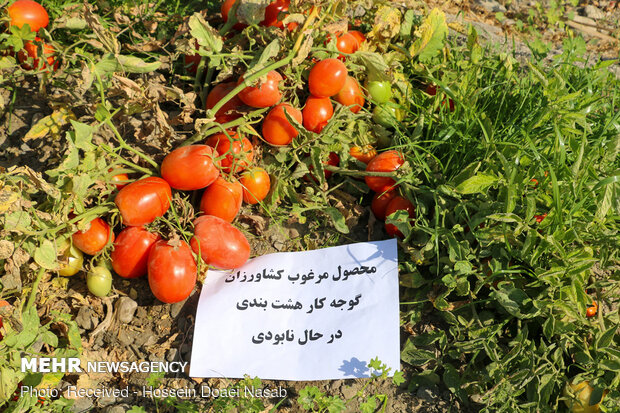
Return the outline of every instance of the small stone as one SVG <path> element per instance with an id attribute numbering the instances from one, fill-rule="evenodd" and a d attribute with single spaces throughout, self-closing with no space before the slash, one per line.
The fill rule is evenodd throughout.
<path id="1" fill-rule="evenodd" d="M 591 5 L 586 5 L 584 9 L 584 14 L 588 17 L 596 20 L 597 19 L 604 19 L 606 16 L 604 12 L 595 6 Z"/>
<path id="2" fill-rule="evenodd" d="M 125 333 L 126 334 L 121 334 L 119 338 L 119 342 L 124 346 L 128 346 L 132 344 L 134 342 L 134 338 L 133 334 L 129 334 Z"/>
<path id="3" fill-rule="evenodd" d="M 137 291 L 133 288 L 131 288 L 129 292 L 129 297 L 134 300 L 137 300 L 138 296 L 138 295 Z"/>
<path id="4" fill-rule="evenodd" d="M 84 397 L 83 398 L 79 398 L 75 400 L 74 404 L 71 406 L 70 411 L 73 412 L 82 412 L 91 410 L 93 406 L 93 402 L 90 398 Z"/>
<path id="5" fill-rule="evenodd" d="M 128 297 L 122 297 L 118 299 L 116 305 L 116 309 L 118 314 L 118 318 L 121 322 L 129 324 L 133 319 L 138 305 L 135 301 Z"/>
<path id="6" fill-rule="evenodd" d="M 103 410 L 104 412 L 105 413 L 125 413 L 129 408 L 129 406 L 125 405 L 118 405 L 116 406 L 109 406 Z"/>
<path id="7" fill-rule="evenodd" d="M 507 11 L 506 7 L 494 0 L 475 0 L 475 3 L 486 10 L 493 13 L 501 12 L 503 13 Z"/>
<path id="8" fill-rule="evenodd" d="M 423 386 L 418 389 L 417 393 L 417 397 L 424 400 L 429 402 L 436 398 L 437 396 L 434 390 L 433 389 L 428 387 Z"/>
<path id="9" fill-rule="evenodd" d="M 92 319 L 92 310 L 86 306 L 81 306 L 75 319 L 78 326 L 86 330 L 89 330 L 93 328 Z"/>
<path id="10" fill-rule="evenodd" d="M 170 314 L 172 318 L 176 318 L 179 314 L 183 308 L 185 303 L 185 300 L 183 300 L 183 301 L 172 304 L 170 310 Z"/>
<path id="11" fill-rule="evenodd" d="M 291 239 L 295 239 L 299 237 L 300 235 L 299 231 L 298 230 L 294 228 L 290 228 L 289 231 L 289 236 Z"/>
<path id="12" fill-rule="evenodd" d="M 171 348 L 168 352 L 166 359 L 168 362 L 172 362 L 175 361 L 176 358 L 178 353 L 178 349 L 176 348 Z"/>
<path id="13" fill-rule="evenodd" d="M 355 397 L 358 391 L 354 386 L 343 385 L 341 388 L 341 393 L 342 391 L 343 397 L 347 400 L 349 400 Z"/>
<path id="14" fill-rule="evenodd" d="M 275 241 L 273 244 L 273 247 L 278 251 L 282 251 L 284 249 L 285 245 L 283 242 L 279 241 Z"/>
<path id="15" fill-rule="evenodd" d="M 105 407 L 103 406 L 108 406 L 116 402 L 116 397 L 112 396 L 103 395 L 97 399 L 100 406 Z"/>

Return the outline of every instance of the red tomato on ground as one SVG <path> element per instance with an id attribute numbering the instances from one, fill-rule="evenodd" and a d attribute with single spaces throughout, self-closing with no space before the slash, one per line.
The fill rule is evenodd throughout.
<path id="1" fill-rule="evenodd" d="M 349 54 L 353 53 L 359 49 L 359 43 L 356 37 L 350 33 L 344 33 L 336 39 L 336 46 L 339 51 L 343 53 Z"/>
<path id="2" fill-rule="evenodd" d="M 218 156 L 217 152 L 211 147 L 207 145 L 188 145 L 174 150 L 165 157 L 161 165 L 161 176 L 169 183 L 172 188 L 180 190 L 195 190 L 203 188 L 209 185 L 215 181 L 219 175 L 218 164 L 215 160 Z"/>
<path id="3" fill-rule="evenodd" d="M 252 162 L 254 153 L 252 144 L 246 137 L 241 137 L 235 132 L 229 132 L 230 139 L 223 133 L 219 133 L 212 136 L 206 141 L 207 145 L 214 147 L 219 155 L 225 157 L 220 162 L 222 170 L 227 173 L 233 172 L 234 173 L 242 171 Z"/>
<path id="4" fill-rule="evenodd" d="M 238 213 L 241 207 L 243 196 L 243 186 L 237 181 L 229 182 L 220 176 L 215 182 L 205 189 L 201 199 L 200 210 L 206 215 L 211 215 L 216 216 L 228 222 L 232 222 Z"/>
<path id="5" fill-rule="evenodd" d="M 121 173 L 123 174 L 118 174 L 113 176 L 110 180 L 111 184 L 112 183 L 119 189 L 123 187 L 128 183 L 129 179 L 128 175 L 125 173 Z"/>
<path id="6" fill-rule="evenodd" d="M 307 130 L 318 133 L 325 127 L 333 115 L 333 106 L 329 98 L 320 98 L 313 96 L 309 96 L 302 112 L 303 120 L 303 125 Z"/>
<path id="7" fill-rule="evenodd" d="M 47 12 L 43 6 L 36 2 L 31 0 L 19 0 L 8 6 L 8 15 L 10 19 L 10 25 L 16 26 L 20 29 L 25 23 L 30 26 L 31 31 L 36 32 L 40 29 L 47 27 L 49 21 L 49 17 Z"/>
<path id="8" fill-rule="evenodd" d="M 335 100 L 344 106 L 347 106 L 354 113 L 358 113 L 361 109 L 365 103 L 365 99 L 360 87 L 356 79 L 350 76 L 347 76 L 344 86 L 341 89 L 335 96 Z"/>
<path id="9" fill-rule="evenodd" d="M 0 300 L 0 307 L 10 306 L 10 305 L 7 301 L 3 300 Z M 1 316 L 0 317 L 0 328 L 4 327 L 3 326 L 3 320 Z M 0 333 L 0 340 L 2 340 L 4 338 L 1 332 Z"/>
<path id="10" fill-rule="evenodd" d="M 377 151 L 375 149 L 372 145 L 365 145 L 363 146 L 352 146 L 349 151 L 349 154 L 354 158 L 366 164 L 367 164 L 377 155 Z"/>
<path id="11" fill-rule="evenodd" d="M 188 73 L 195 75 L 197 74 L 197 69 L 202 57 L 198 54 L 193 54 L 195 55 L 185 55 L 184 58 L 184 66 L 186 69 Z"/>
<path id="12" fill-rule="evenodd" d="M 229 12 L 236 0 L 225 0 L 222 5 L 221 8 L 221 12 L 224 23 L 228 21 Z M 241 23 L 237 23 L 232 26 L 236 30 L 243 30 L 246 26 L 247 28 L 247 24 Z"/>
<path id="13" fill-rule="evenodd" d="M 241 91 L 238 96 L 246 105 L 256 108 L 263 108 L 275 105 L 283 97 L 279 89 L 279 84 L 283 79 L 279 73 L 275 71 L 270 71 L 266 76 L 266 80 L 260 80 L 253 86 L 248 86 Z M 238 84 L 243 83 L 243 78 L 240 78 Z"/>
<path id="14" fill-rule="evenodd" d="M 50 67 L 55 72 L 59 66 L 59 62 L 56 58 L 55 49 L 52 45 L 46 43 L 40 38 L 36 37 L 33 43 L 31 40 L 26 42 L 23 49 L 19 51 L 17 57 L 22 67 L 26 70 L 42 70 L 49 72 Z M 43 50 L 43 55 L 44 61 L 42 62 L 38 56 L 39 48 L 42 44 Z M 32 58 L 32 64 L 30 64 L 29 58 Z"/>
<path id="15" fill-rule="evenodd" d="M 100 218 L 95 218 L 90 222 L 89 226 L 86 230 L 75 232 L 72 236 L 73 245 L 81 251 L 89 255 L 95 255 L 101 251 L 107 244 L 109 240 L 114 241 L 114 233 L 110 231 L 110 227 L 105 221 Z"/>
<path id="16" fill-rule="evenodd" d="M 220 123 L 226 123 L 241 117 L 241 113 L 236 112 L 236 110 L 243 106 L 243 103 L 237 94 L 220 108 L 215 115 L 216 121 Z M 206 109 L 208 110 L 212 108 L 224 97 L 236 87 L 236 82 L 225 82 L 214 86 L 207 96 L 206 101 Z"/>
<path id="17" fill-rule="evenodd" d="M 151 249 L 156 242 L 162 238 L 158 234 L 150 232 L 142 227 L 127 227 L 120 232 L 114 243 L 114 248 L 110 255 L 112 267 L 117 274 L 124 278 L 137 278 L 147 274 L 147 269 L 148 257 Z"/>
<path id="18" fill-rule="evenodd" d="M 358 45 L 362 45 L 360 44 L 367 40 L 366 39 L 365 35 L 361 32 L 356 30 L 352 30 L 348 32 L 348 33 L 354 37 L 355 37 L 358 42 Z"/>
<path id="19" fill-rule="evenodd" d="M 415 207 L 411 202 L 404 198 L 400 196 L 395 196 L 387 205 L 385 212 L 386 217 L 399 210 L 404 210 L 408 212 L 410 218 L 415 218 Z M 389 235 L 394 236 L 403 237 L 403 234 L 398 229 L 395 225 L 385 223 L 385 230 Z"/>
<path id="20" fill-rule="evenodd" d="M 172 195 L 170 186 L 164 179 L 157 177 L 148 177 L 128 184 L 119 191 L 114 201 L 121 213 L 123 224 L 129 226 L 141 226 L 153 222 L 156 218 L 165 214 L 169 208 Z"/>
<path id="21" fill-rule="evenodd" d="M 396 191 L 392 190 L 384 193 L 376 193 L 373 198 L 371 204 L 371 209 L 376 218 L 382 221 L 385 220 L 386 214 L 386 209 L 388 205 L 397 195 Z"/>
<path id="22" fill-rule="evenodd" d="M 286 119 L 285 110 L 291 118 L 302 124 L 303 120 L 302 112 L 292 106 L 288 103 L 282 103 L 277 105 L 268 113 L 263 122 L 262 129 L 263 136 L 266 141 L 273 145 L 288 145 L 299 133 L 295 127 Z"/>
<path id="23" fill-rule="evenodd" d="M 185 241 L 177 241 L 174 246 L 163 240 L 159 240 L 152 247 L 148 257 L 148 277 L 149 285 L 154 296 L 159 300 L 165 303 L 175 303 L 185 300 L 191 293 L 196 284 L 197 274 L 197 267 L 191 250 Z"/>
<path id="24" fill-rule="evenodd" d="M 194 221 L 194 237 L 191 239 L 190 244 L 194 252 L 201 255 L 202 259 L 209 265 L 222 269 L 232 269 L 240 267 L 249 259 L 250 251 L 250 245 L 243 233 L 229 223 L 220 218 L 214 216 L 206 215 L 198 218 Z"/>
<path id="25" fill-rule="evenodd" d="M 265 19 L 259 25 L 266 26 L 271 26 L 281 28 L 283 28 L 282 20 L 278 20 L 279 13 L 284 13 L 288 12 L 290 4 L 290 0 L 275 0 L 268 5 L 265 10 Z"/>
<path id="26" fill-rule="evenodd" d="M 372 159 L 367 166 L 366 171 L 371 172 L 392 172 L 398 169 L 404 163 L 404 159 L 400 153 L 395 150 L 391 150 L 381 153 Z M 396 181 L 390 177 L 366 176 L 365 180 L 370 189 L 376 192 L 381 193 L 395 188 Z"/>
<path id="27" fill-rule="evenodd" d="M 243 190 L 243 201 L 249 204 L 255 204 L 261 201 L 266 197 L 270 190 L 270 178 L 268 173 L 262 168 L 257 167 L 242 173 L 240 180 Z"/>
<path id="28" fill-rule="evenodd" d="M 316 97 L 323 98 L 334 96 L 340 91 L 346 82 L 347 74 L 347 68 L 340 60 L 331 58 L 333 59 L 325 59 L 315 64 L 310 71 L 308 81 L 309 89 L 311 94 Z"/>

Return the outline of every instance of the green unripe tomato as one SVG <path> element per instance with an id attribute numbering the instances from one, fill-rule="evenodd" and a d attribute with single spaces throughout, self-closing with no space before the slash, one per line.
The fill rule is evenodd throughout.
<path id="1" fill-rule="evenodd" d="M 112 282 L 112 276 L 110 271 L 106 267 L 102 266 L 96 266 L 89 271 L 87 275 L 87 285 L 90 292 L 94 295 L 100 297 L 104 297 L 108 295 L 111 290 Z"/>
<path id="2" fill-rule="evenodd" d="M 370 81 L 365 84 L 371 99 L 374 103 L 379 104 L 385 103 L 389 101 L 392 95 L 391 86 L 390 82 L 384 81 Z"/>
<path id="3" fill-rule="evenodd" d="M 62 267 L 58 270 L 58 274 L 62 276 L 73 276 L 82 269 L 83 261 L 83 253 L 78 249 L 68 242 L 64 242 L 65 249 L 61 258 L 61 263 Z"/>
<path id="4" fill-rule="evenodd" d="M 391 128 L 395 126 L 395 124 L 403 119 L 403 113 L 399 106 L 392 102 L 388 102 L 381 105 L 376 106 L 373 110 L 372 118 L 374 122 L 382 126 L 387 128 Z"/>

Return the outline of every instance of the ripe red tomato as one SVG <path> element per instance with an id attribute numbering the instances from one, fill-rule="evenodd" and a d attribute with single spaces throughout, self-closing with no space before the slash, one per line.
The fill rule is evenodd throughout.
<path id="1" fill-rule="evenodd" d="M 111 179 L 111 182 L 115 184 L 115 186 L 119 189 L 125 186 L 129 180 L 129 178 L 127 174 L 123 173 L 123 174 L 114 175 Z"/>
<path id="2" fill-rule="evenodd" d="M 447 103 L 445 99 L 442 100 L 442 106 L 447 107 L 449 107 L 450 112 L 452 112 L 455 110 L 455 106 L 454 101 L 450 98 L 448 98 L 448 102 Z M 437 86 L 430 84 L 425 88 L 425 93 L 429 94 L 431 96 L 435 96 L 437 93 Z"/>
<path id="3" fill-rule="evenodd" d="M 247 105 L 256 108 L 263 108 L 275 105 L 282 97 L 282 95 L 279 89 L 279 84 L 283 79 L 279 73 L 275 71 L 270 71 L 266 76 L 266 81 L 259 80 L 255 86 L 248 86 L 241 91 L 238 96 Z M 242 76 L 237 83 L 240 84 L 244 81 Z"/>
<path id="4" fill-rule="evenodd" d="M 216 152 L 221 156 L 226 156 L 220 161 L 221 169 L 228 174 L 232 171 L 234 173 L 242 171 L 252 162 L 254 153 L 252 144 L 246 137 L 240 137 L 235 131 L 229 131 L 230 139 L 223 133 L 219 133 L 212 136 L 207 140 L 206 144 L 215 148 Z"/>
<path id="5" fill-rule="evenodd" d="M 277 105 L 268 113 L 263 122 L 262 129 L 263 136 L 266 141 L 273 145 L 288 145 L 299 133 L 295 127 L 288 121 L 285 115 L 285 112 L 299 123 L 303 122 L 302 112 L 292 106 L 288 103 L 282 103 Z"/>
<path id="6" fill-rule="evenodd" d="M 373 146 L 368 144 L 363 146 L 352 146 L 349 151 L 349 154 L 354 158 L 366 164 L 368 164 L 377 154 L 377 152 Z"/>
<path id="7" fill-rule="evenodd" d="M 315 64 L 310 71 L 308 80 L 308 84 L 310 92 L 313 96 L 321 98 L 330 97 L 337 94 L 341 90 L 345 83 L 347 76 L 347 68 L 340 60 L 331 58 L 333 59 L 325 59 Z"/>
<path id="8" fill-rule="evenodd" d="M 100 218 L 94 218 L 89 224 L 89 226 L 86 230 L 77 232 L 72 235 L 73 245 L 81 251 L 89 255 L 95 255 L 101 251 L 107 244 L 109 240 L 114 241 L 114 233 L 110 231 L 110 227 L 105 221 Z"/>
<path id="9" fill-rule="evenodd" d="M 367 40 L 366 39 L 365 35 L 361 32 L 356 30 L 352 30 L 348 32 L 348 33 L 354 37 L 355 37 L 358 42 L 358 45 L 362 45 L 360 44 Z"/>
<path id="10" fill-rule="evenodd" d="M 200 209 L 205 215 L 211 215 L 216 216 L 228 222 L 232 222 L 238 213 L 241 207 L 243 196 L 243 186 L 237 181 L 228 181 L 220 176 L 215 182 L 206 188 L 201 198 Z"/>
<path id="11" fill-rule="evenodd" d="M 586 311 L 586 316 L 589 318 L 593 317 L 597 314 L 598 308 L 598 304 L 593 299 L 592 306 L 588 307 Z"/>
<path id="12" fill-rule="evenodd" d="M 288 12 L 290 4 L 290 0 L 275 0 L 268 5 L 265 10 L 265 16 L 264 20 L 259 25 L 266 26 L 271 26 L 281 28 L 283 28 L 282 20 L 279 20 L 278 17 L 280 12 L 284 13 Z"/>
<path id="13" fill-rule="evenodd" d="M 415 218 L 415 207 L 411 202 L 404 198 L 400 196 L 395 196 L 387 205 L 385 212 L 386 217 L 399 210 L 403 210 L 407 211 L 411 219 Z M 389 235 L 394 236 L 403 237 L 402 233 L 395 225 L 386 223 L 385 226 L 385 230 Z"/>
<path id="14" fill-rule="evenodd" d="M 197 69 L 202 57 L 198 54 L 193 54 L 195 55 L 185 55 L 184 58 L 184 66 L 188 73 L 195 75 L 197 74 Z"/>
<path id="15" fill-rule="evenodd" d="M 23 69 L 28 70 L 42 70 L 48 73 L 50 68 L 55 72 L 59 66 L 59 60 L 56 59 L 55 52 L 55 48 L 51 45 L 46 43 L 37 36 L 34 41 L 27 41 L 24 46 L 24 49 L 19 51 L 17 57 Z M 38 51 L 41 44 L 43 48 L 43 62 L 38 56 Z M 32 64 L 30 64 L 29 58 L 32 58 Z"/>
<path id="16" fill-rule="evenodd" d="M 372 159 L 367 166 L 366 171 L 371 172 L 392 172 L 398 169 L 404 163 L 404 159 L 400 153 L 395 150 L 391 150 L 381 153 Z M 366 176 L 365 180 L 370 189 L 376 192 L 381 193 L 395 188 L 396 181 L 392 178 L 388 177 L 370 176 Z"/>
<path id="17" fill-rule="evenodd" d="M 158 234 L 150 232 L 142 227 L 127 227 L 120 232 L 114 243 L 114 248 L 110 255 L 112 267 L 117 274 L 124 278 L 137 278 L 146 274 L 148 257 L 151 249 L 156 242 L 162 238 Z"/>
<path id="18" fill-rule="evenodd" d="M 351 54 L 359 49 L 359 43 L 356 37 L 350 33 L 345 33 L 336 38 L 336 46 L 339 51 L 346 54 Z"/>
<path id="19" fill-rule="evenodd" d="M 228 21 L 229 12 L 236 0 L 225 0 L 222 5 L 221 8 L 221 12 L 224 23 Z M 232 27 L 236 30 L 243 30 L 246 26 L 247 28 L 247 24 L 241 23 L 237 23 Z"/>
<path id="20" fill-rule="evenodd" d="M 243 201 L 249 204 L 255 204 L 261 201 L 266 197 L 270 190 L 270 178 L 268 173 L 262 168 L 257 167 L 247 171 L 241 175 L 240 182 L 243 188 Z"/>
<path id="21" fill-rule="evenodd" d="M 216 121 L 220 123 L 226 123 L 241 117 L 241 113 L 238 113 L 236 110 L 243 106 L 243 103 L 239 97 L 239 95 L 236 95 L 222 106 L 215 115 Z M 208 110 L 212 108 L 224 97 L 236 87 L 236 82 L 225 82 L 214 86 L 207 96 L 206 101 L 206 109 Z"/>
<path id="22" fill-rule="evenodd" d="M 360 87 L 356 79 L 350 76 L 347 76 L 344 86 L 341 89 L 335 96 L 335 100 L 344 106 L 348 106 L 350 110 L 354 113 L 359 112 L 365 103 L 365 99 Z"/>
<path id="23" fill-rule="evenodd" d="M 141 226 L 153 222 L 156 218 L 165 214 L 169 208 L 172 195 L 170 186 L 164 179 L 157 177 L 148 177 L 128 184 L 119 191 L 114 201 L 121 213 L 123 224 L 129 226 Z"/>
<path id="24" fill-rule="evenodd" d="M 541 223 L 547 216 L 547 213 L 545 213 L 541 215 L 534 215 L 534 217 L 537 223 Z"/>
<path id="25" fill-rule="evenodd" d="M 174 150 L 165 157 L 161 165 L 161 175 L 168 183 L 173 188 L 181 190 L 194 190 L 203 188 L 209 185 L 216 180 L 219 175 L 218 162 L 214 159 L 218 157 L 218 153 L 211 147 L 207 145 L 188 145 Z"/>
<path id="26" fill-rule="evenodd" d="M 148 257 L 148 277 L 149 285 L 154 296 L 159 300 L 165 303 L 176 303 L 184 300 L 190 295 L 196 284 L 197 274 L 197 267 L 191 250 L 185 241 L 178 241 L 170 244 L 164 240 L 159 240 L 152 247 Z"/>
<path id="27" fill-rule="evenodd" d="M 311 95 L 307 100 L 304 108 L 302 112 L 303 120 L 303 125 L 307 130 L 318 133 L 325 127 L 333 115 L 333 107 L 330 98 L 319 98 Z"/>
<path id="28" fill-rule="evenodd" d="M 371 209 L 376 218 L 382 221 L 385 220 L 386 214 L 386 209 L 388 205 L 397 195 L 396 191 L 392 190 L 384 193 L 376 193 L 373 198 L 371 204 Z"/>
<path id="29" fill-rule="evenodd" d="M 243 233 L 229 223 L 218 217 L 207 215 L 197 218 L 194 222 L 194 237 L 191 239 L 190 244 L 194 252 L 201 255 L 202 259 L 209 265 L 222 269 L 232 269 L 240 267 L 249 259 L 250 251 L 250 245 Z"/>
<path id="30" fill-rule="evenodd" d="M 47 12 L 43 6 L 36 2 L 31 0 L 18 0 L 8 7 L 8 13 L 10 20 L 10 25 L 16 26 L 20 29 L 25 23 L 30 26 L 31 31 L 36 32 L 40 29 L 47 27 L 49 21 L 49 17 Z"/>

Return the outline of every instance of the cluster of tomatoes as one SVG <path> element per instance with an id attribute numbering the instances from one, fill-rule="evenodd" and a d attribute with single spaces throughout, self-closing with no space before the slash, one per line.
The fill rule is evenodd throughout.
<path id="1" fill-rule="evenodd" d="M 50 69 L 54 71 L 58 69 L 59 62 L 56 57 L 54 47 L 46 42 L 37 35 L 34 41 L 27 41 L 22 49 L 17 54 L 18 61 L 25 70 L 31 70 L 35 69 L 40 70 L 49 71 Z M 32 0 L 18 0 L 8 7 L 9 24 L 18 28 L 28 25 L 31 31 L 37 33 L 41 29 L 46 28 L 49 22 L 49 15 L 43 6 Z M 39 52 L 42 52 L 42 58 L 39 57 Z"/>

